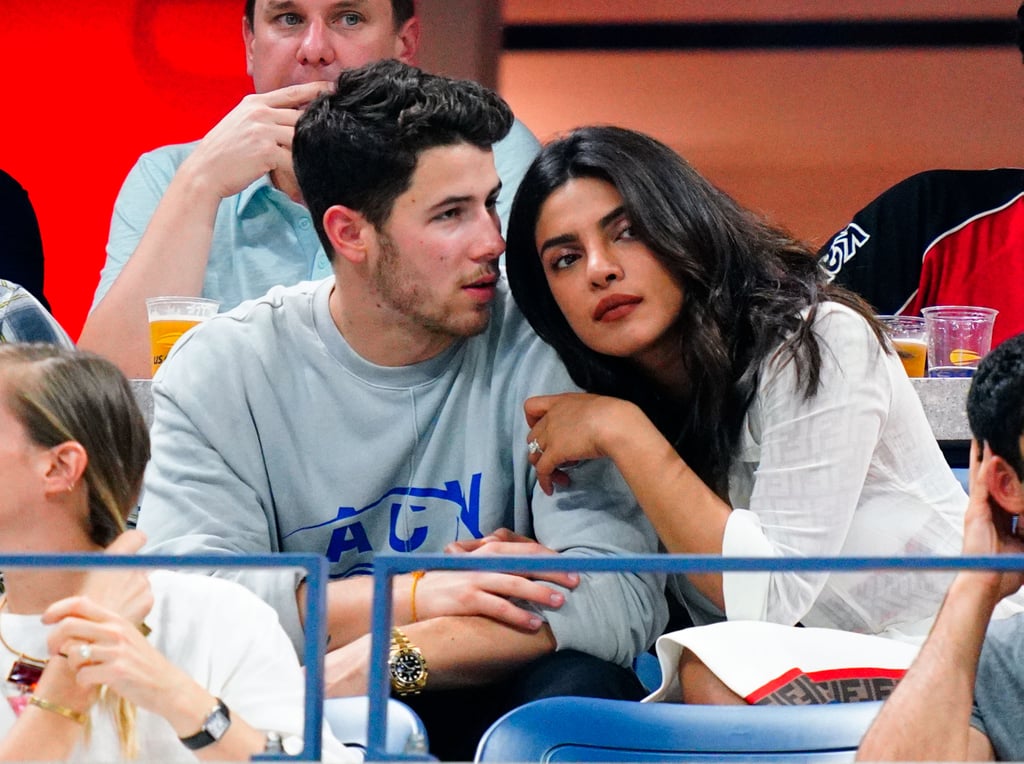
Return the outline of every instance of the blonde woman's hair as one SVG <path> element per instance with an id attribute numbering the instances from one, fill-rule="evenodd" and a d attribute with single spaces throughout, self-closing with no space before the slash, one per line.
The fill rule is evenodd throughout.
<path id="1" fill-rule="evenodd" d="M 0 391 L 8 408 L 20 422 L 33 442 L 47 449 L 68 441 L 80 442 L 89 457 L 83 477 L 88 487 L 88 533 L 94 543 L 106 547 L 124 530 L 127 517 L 137 501 L 150 451 L 148 429 L 127 380 L 112 363 L 94 354 L 41 343 L 25 344 L 0 344 L 0 369 L 3 379 Z"/>
<path id="2" fill-rule="evenodd" d="M 50 448 L 69 441 L 79 442 L 87 453 L 87 463 L 83 476 L 88 492 L 87 532 L 93 543 L 105 547 L 124 531 L 126 519 L 137 501 L 150 451 L 148 429 L 125 377 L 112 363 L 94 354 L 62 348 L 53 344 L 0 344 L 0 392 L 4 403 L 23 426 L 29 439 L 41 447 Z M 136 707 L 113 692 L 103 691 L 100 700 L 113 716 L 124 756 L 131 758 L 137 756 L 138 748 L 135 730 Z"/>

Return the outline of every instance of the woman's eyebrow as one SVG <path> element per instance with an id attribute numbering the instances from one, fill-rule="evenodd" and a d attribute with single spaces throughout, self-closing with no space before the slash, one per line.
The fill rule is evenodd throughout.
<path id="1" fill-rule="evenodd" d="M 574 242 L 578 240 L 578 238 L 575 234 L 567 233 L 550 238 L 541 244 L 538 254 L 543 255 L 546 250 L 553 247 Z"/>
<path id="2" fill-rule="evenodd" d="M 575 242 L 579 239 L 575 234 L 569 233 L 565 233 L 551 238 L 542 243 L 539 249 L 538 255 L 543 255 L 546 250 L 552 247 Z M 601 217 L 598 222 L 600 227 L 605 227 L 614 221 L 625 213 L 625 209 L 624 205 L 620 205 L 605 215 Z"/>
<path id="3" fill-rule="evenodd" d="M 616 208 L 601 218 L 599 222 L 602 228 L 606 226 L 614 221 L 625 213 L 625 209 L 624 205 L 621 205 Z"/>

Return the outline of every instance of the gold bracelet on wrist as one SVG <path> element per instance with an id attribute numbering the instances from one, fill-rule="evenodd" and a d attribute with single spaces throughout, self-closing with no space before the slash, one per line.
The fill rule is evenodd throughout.
<path id="1" fill-rule="evenodd" d="M 412 571 L 412 581 L 410 593 L 410 599 L 411 621 L 415 624 L 418 620 L 416 606 L 416 590 L 419 580 L 425 576 L 426 572 L 425 570 Z"/>
<path id="2" fill-rule="evenodd" d="M 39 708 L 59 715 L 83 726 L 87 723 L 88 719 L 87 715 L 69 708 L 56 704 L 35 695 L 31 695 L 29 700 L 30 704 Z"/>

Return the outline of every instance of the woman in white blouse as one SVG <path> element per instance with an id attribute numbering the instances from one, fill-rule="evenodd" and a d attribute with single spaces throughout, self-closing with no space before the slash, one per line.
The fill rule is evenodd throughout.
<path id="1" fill-rule="evenodd" d="M 557 349 L 584 393 L 533 398 L 525 404 L 537 477 L 547 492 L 572 479 L 571 463 L 595 457 L 613 458 L 669 552 L 750 556 L 958 554 L 966 496 L 944 462 L 913 388 L 868 306 L 851 293 L 828 284 L 811 250 L 753 215 L 706 181 L 668 147 L 641 134 L 608 126 L 579 129 L 545 147 L 520 184 L 509 225 L 507 268 L 513 296 L 537 332 Z M 945 590 L 946 578 L 932 574 L 843 574 L 789 572 L 689 575 L 674 584 L 695 623 L 752 620 L 914 638 L 923 637 Z"/>
<path id="2" fill-rule="evenodd" d="M 4 591 L 0 598 L 0 676 L 5 678 L 0 706 L 0 760 L 145 761 L 245 760 L 267 749 L 268 731 L 287 736 L 302 735 L 304 680 L 295 653 L 273 610 L 245 588 L 228 581 L 167 571 L 139 572 L 23 568 L 4 571 Z M 144 540 L 137 532 L 122 533 L 129 510 L 135 506 L 149 452 L 148 431 L 126 380 L 112 364 L 100 357 L 50 345 L 0 345 L 0 553 L 134 553 Z M 328 735 L 324 742 L 324 759 L 361 759 Z"/>

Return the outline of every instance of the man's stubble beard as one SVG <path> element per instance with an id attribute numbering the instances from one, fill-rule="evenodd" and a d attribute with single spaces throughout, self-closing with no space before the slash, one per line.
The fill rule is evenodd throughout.
<path id="1" fill-rule="evenodd" d="M 442 306 L 433 314 L 425 312 L 422 308 L 424 296 L 421 286 L 408 276 L 403 267 L 404 256 L 391 237 L 381 231 L 378 236 L 380 252 L 372 274 L 372 287 L 384 302 L 393 310 L 406 317 L 420 328 L 435 335 L 455 339 L 468 338 L 482 333 L 487 327 L 490 316 L 490 305 L 475 314 L 475 320 L 459 321 L 452 316 L 447 306 Z"/>

